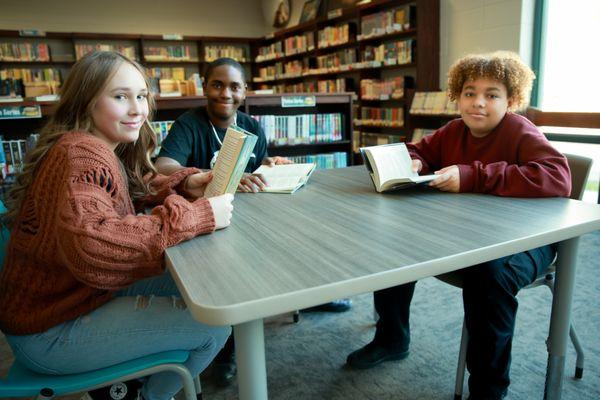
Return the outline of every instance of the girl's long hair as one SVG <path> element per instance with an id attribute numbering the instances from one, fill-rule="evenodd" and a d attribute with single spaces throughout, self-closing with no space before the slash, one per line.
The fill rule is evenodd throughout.
<path id="1" fill-rule="evenodd" d="M 93 128 L 92 111 L 100 95 L 119 67 L 124 63 L 128 63 L 135 67 L 144 77 L 149 92 L 150 86 L 144 69 L 138 63 L 119 53 L 102 51 L 87 54 L 72 67 L 61 89 L 60 100 L 54 113 L 42 130 L 38 141 L 34 149 L 30 150 L 26 157 L 22 172 L 17 175 L 16 182 L 9 192 L 6 200 L 8 212 L 3 216 L 3 221 L 9 228 L 13 225 L 30 186 L 34 180 L 38 168 L 48 151 L 64 133 L 71 131 L 81 131 L 91 133 Z M 156 146 L 156 137 L 147 120 L 140 130 L 139 138 L 133 143 L 119 144 L 115 152 L 121 161 L 128 183 L 130 195 L 134 201 L 153 192 L 144 177 L 148 173 L 157 174 L 150 158 Z M 149 93 L 148 98 L 149 113 L 148 120 L 150 120 L 155 107 L 153 95 Z"/>

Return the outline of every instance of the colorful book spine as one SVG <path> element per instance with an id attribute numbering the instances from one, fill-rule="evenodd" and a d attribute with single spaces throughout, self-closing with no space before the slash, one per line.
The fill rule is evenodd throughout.
<path id="1" fill-rule="evenodd" d="M 253 116 L 259 123 L 265 134 L 267 141 L 270 145 L 277 146 L 331 142 L 339 141 L 343 139 L 343 116 L 339 113 L 333 113 L 329 114 L 304 114 L 287 116 L 285 115 L 255 115 Z"/>

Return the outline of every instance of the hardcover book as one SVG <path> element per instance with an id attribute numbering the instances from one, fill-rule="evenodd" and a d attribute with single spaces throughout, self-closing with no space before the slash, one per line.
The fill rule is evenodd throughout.
<path id="1" fill-rule="evenodd" d="M 252 133 L 248 132 L 237 126 L 233 125 L 227 129 L 222 146 L 219 152 L 213 169 L 214 173 L 213 179 L 208 184 L 205 191 L 205 197 L 212 197 L 221 195 L 227 193 L 235 193 L 258 137 Z"/>

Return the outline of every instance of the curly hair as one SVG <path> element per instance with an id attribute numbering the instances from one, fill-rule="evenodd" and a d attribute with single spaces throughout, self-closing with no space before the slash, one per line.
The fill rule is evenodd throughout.
<path id="1" fill-rule="evenodd" d="M 473 54 L 465 56 L 454 63 L 451 67 L 448 73 L 448 96 L 450 100 L 454 101 L 458 100 L 462 91 L 465 82 L 475 80 L 479 78 L 485 78 L 495 80 L 503 83 L 507 90 L 508 99 L 512 99 L 511 109 L 516 110 L 521 109 L 527 106 L 532 85 L 535 75 L 531 69 L 521 59 L 518 54 L 506 51 L 499 51 L 487 54 Z"/>
<path id="2" fill-rule="evenodd" d="M 143 67 L 136 62 L 116 52 L 97 51 L 86 55 L 73 66 L 61 90 L 61 97 L 54 113 L 42 130 L 35 148 L 27 153 L 22 172 L 17 174 L 15 184 L 9 192 L 6 201 L 8 212 L 2 215 L 2 223 L 9 227 L 13 225 L 29 188 L 35 179 L 36 172 L 50 148 L 67 132 L 72 130 L 91 132 L 93 128 L 91 112 L 102 91 L 121 65 L 127 62 L 137 69 L 146 81 L 146 88 L 151 89 Z M 134 201 L 152 193 L 152 189 L 144 178 L 147 173 L 155 174 L 156 172 L 150 158 L 156 146 L 156 139 L 150 124 L 146 121 L 140 130 L 139 138 L 133 143 L 120 143 L 114 151 L 121 161 L 128 183 L 130 195 Z M 154 109 L 153 96 L 148 95 L 149 110 L 148 121 Z"/>

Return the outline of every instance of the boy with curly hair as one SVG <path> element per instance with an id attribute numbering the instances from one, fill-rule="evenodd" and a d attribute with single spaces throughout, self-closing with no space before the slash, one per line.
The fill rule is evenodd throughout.
<path id="1" fill-rule="evenodd" d="M 461 118 L 452 121 L 418 143 L 408 145 L 415 171 L 440 175 L 429 185 L 442 191 L 483 193 L 500 196 L 523 197 L 538 197 L 569 196 L 571 187 L 569 167 L 564 156 L 553 148 L 541 132 L 527 119 L 512 112 L 526 105 L 534 74 L 514 53 L 497 52 L 489 54 L 467 56 L 457 61 L 451 68 L 448 75 L 448 97 L 457 102 Z M 509 384 L 510 353 L 518 303 L 516 297 L 518 291 L 544 273 L 554 258 L 556 251 L 555 245 L 549 245 L 484 263 L 458 271 L 463 282 L 463 299 L 466 325 L 469 337 L 467 353 L 467 365 L 470 375 L 469 381 L 470 399 L 501 399 L 506 395 Z M 410 340 L 409 309 L 416 282 L 374 292 L 375 308 L 379 315 L 375 336 L 372 342 L 350 354 L 347 359 L 348 366 L 360 369 L 370 368 L 384 361 L 404 359 L 407 355 Z"/>

